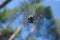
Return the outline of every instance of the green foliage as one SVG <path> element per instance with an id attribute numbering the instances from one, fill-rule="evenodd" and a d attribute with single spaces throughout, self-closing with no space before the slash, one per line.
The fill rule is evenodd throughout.
<path id="1" fill-rule="evenodd" d="M 52 12 L 50 6 L 49 6 L 45 8 L 45 14 L 43 15 L 46 15 L 47 19 L 50 19 L 52 16 Z"/>
<path id="2" fill-rule="evenodd" d="M 43 0 L 30 0 L 32 4 L 36 3 L 34 2 L 39 3 Z"/>
<path id="3" fill-rule="evenodd" d="M 25 40 L 30 40 L 28 39 L 35 40 L 36 40 L 35 36 L 31 37 L 26 37 Z"/>
<path id="4" fill-rule="evenodd" d="M 48 19 L 52 18 L 53 16 L 52 17 L 52 12 L 50 6 L 46 7 L 42 6 L 39 6 L 36 10 L 35 12 L 37 16 L 41 16 L 40 15 L 44 16 Z"/>
<path id="5" fill-rule="evenodd" d="M 7 37 L 11 36 L 13 32 L 8 30 L 3 30 L 2 33 L 3 36 L 6 37 Z"/>
<path id="6" fill-rule="evenodd" d="M 26 37 L 25 40 L 29 40 L 29 37 Z"/>
<path id="7" fill-rule="evenodd" d="M 2 28 L 4 27 L 0 26 L 0 32 L 4 29 Z"/>
<path id="8" fill-rule="evenodd" d="M 43 5 L 40 3 L 35 3 L 37 4 L 32 4 L 28 5 L 29 12 L 30 10 L 32 13 L 33 9 L 35 9 Z"/>
<path id="9" fill-rule="evenodd" d="M 37 7 L 35 12 L 37 17 L 38 16 L 39 16 L 44 14 L 44 10 L 45 10 L 43 6 L 42 5 L 38 7 Z"/>
<path id="10" fill-rule="evenodd" d="M 56 25 L 57 25 L 56 28 L 58 30 L 56 30 L 60 36 L 60 20 L 59 19 L 55 19 Z"/>
<path id="11" fill-rule="evenodd" d="M 0 21 L 5 22 L 6 18 L 5 16 L 6 10 L 3 10 L 3 12 L 0 12 Z"/>
<path id="12" fill-rule="evenodd" d="M 31 40 L 36 40 L 36 38 L 34 37 L 32 37 Z"/>
<path id="13" fill-rule="evenodd" d="M 8 8 L 9 9 L 5 8 L 4 10 L 0 12 L 0 21 L 4 22 L 3 23 L 8 19 L 12 16 L 10 15 L 15 15 L 16 13 L 16 12 L 20 11 L 19 8 L 10 9 Z"/>
<path id="14" fill-rule="evenodd" d="M 3 37 L 10 37 L 14 32 L 12 27 L 8 27 L 8 28 L 2 30 L 2 32 L 1 32 Z"/>
<path id="15" fill-rule="evenodd" d="M 34 14 L 35 13 L 36 15 L 40 15 L 38 13 L 35 13 L 35 11 L 37 11 L 36 9 L 38 9 L 40 6 L 42 9 L 43 5 L 41 3 L 30 3 L 30 4 L 27 4 L 27 3 L 22 3 L 22 4 L 25 4 L 23 5 L 24 8 L 20 8 L 22 12 L 24 12 L 26 14 L 27 13 L 27 14 Z M 40 9 L 40 10 L 42 10 Z M 25 5 L 25 6 L 24 6 Z M 39 10 L 38 11 L 39 11 Z M 34 12 L 34 13 L 33 12 Z"/>
<path id="16" fill-rule="evenodd" d="M 41 2 L 37 2 L 39 3 L 33 3 L 28 4 L 26 3 L 22 3 L 26 6 L 22 9 L 20 10 L 24 10 L 24 12 L 29 14 L 33 14 L 33 10 L 35 14 L 35 16 L 40 16 L 40 15 L 44 16 L 48 19 L 50 19 L 52 16 L 52 12 L 50 6 L 46 7 L 43 6 Z M 33 1 L 35 2 L 35 0 Z"/>

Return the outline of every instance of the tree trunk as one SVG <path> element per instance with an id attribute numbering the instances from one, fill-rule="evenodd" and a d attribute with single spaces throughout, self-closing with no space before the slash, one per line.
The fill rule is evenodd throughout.
<path id="1" fill-rule="evenodd" d="M 7 3 L 8 3 L 12 0 L 4 0 L 4 2 L 0 4 L 0 9 L 4 7 Z"/>
<path id="2" fill-rule="evenodd" d="M 20 31 L 24 25 L 25 24 L 21 24 L 17 29 L 8 40 L 13 40 Z"/>

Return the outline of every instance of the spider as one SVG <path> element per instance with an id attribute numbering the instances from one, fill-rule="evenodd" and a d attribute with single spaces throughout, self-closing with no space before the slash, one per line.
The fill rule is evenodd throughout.
<path id="1" fill-rule="evenodd" d="M 33 23 L 34 19 L 34 16 L 30 16 L 29 15 L 28 20 L 29 23 Z"/>

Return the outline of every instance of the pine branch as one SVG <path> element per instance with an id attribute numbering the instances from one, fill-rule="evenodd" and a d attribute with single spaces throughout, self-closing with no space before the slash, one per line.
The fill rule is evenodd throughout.
<path id="1" fill-rule="evenodd" d="M 25 23 L 23 22 L 17 29 L 11 36 L 8 40 L 13 40 L 16 36 L 21 30 Z M 33 27 L 30 32 L 31 33 L 33 33 L 35 31 L 36 27 Z"/>
<path id="2" fill-rule="evenodd" d="M 18 15 L 16 12 L 15 16 L 16 17 L 14 17 L 10 19 L 9 18 L 10 22 L 6 27 L 7 28 L 11 25 L 18 16 L 20 16 L 20 12 Z"/>
<path id="3" fill-rule="evenodd" d="M 4 0 L 4 2 L 0 4 L 0 10 L 2 8 L 12 0 Z"/>
<path id="4" fill-rule="evenodd" d="M 21 24 L 17 29 L 11 36 L 8 40 L 13 40 L 16 36 L 21 30 L 24 25 L 25 24 Z"/>

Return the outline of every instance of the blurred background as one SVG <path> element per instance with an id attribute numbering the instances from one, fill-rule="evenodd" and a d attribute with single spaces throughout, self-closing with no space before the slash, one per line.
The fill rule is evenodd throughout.
<path id="1" fill-rule="evenodd" d="M 0 40 L 60 40 L 60 0 L 0 0 Z"/>

